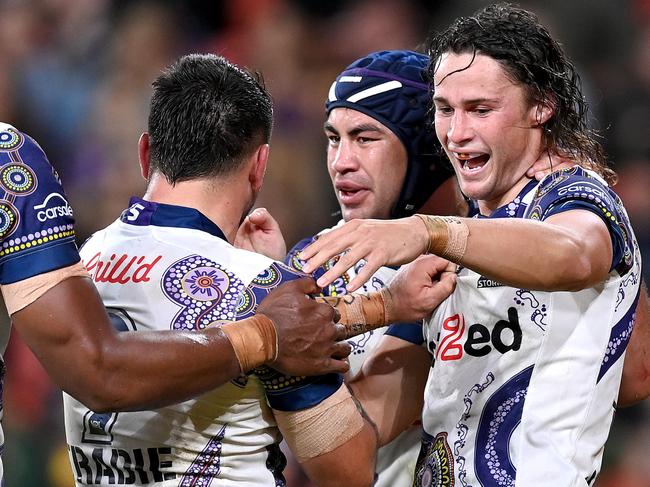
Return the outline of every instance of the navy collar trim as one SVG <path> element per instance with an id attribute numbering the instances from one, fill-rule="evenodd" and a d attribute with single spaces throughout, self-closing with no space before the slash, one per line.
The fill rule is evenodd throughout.
<path id="1" fill-rule="evenodd" d="M 538 185 L 539 181 L 531 179 L 520 192 L 515 199 L 505 204 L 498 208 L 489 216 L 482 215 L 479 211 L 476 216 L 480 218 L 505 218 L 521 216 L 520 208 L 521 208 L 524 197 Z M 478 204 L 477 209 L 478 211 Z"/>
<path id="2" fill-rule="evenodd" d="M 199 230 L 205 232 L 222 239 L 227 242 L 228 241 L 223 232 L 217 225 L 196 209 L 180 206 L 147 201 L 137 197 L 131 197 L 128 208 L 122 212 L 120 219 L 123 223 L 138 226 L 152 226 L 183 228 Z"/>

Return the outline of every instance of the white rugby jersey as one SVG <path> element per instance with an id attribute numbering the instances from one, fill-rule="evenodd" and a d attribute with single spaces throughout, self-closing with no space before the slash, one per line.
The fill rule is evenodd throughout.
<path id="1" fill-rule="evenodd" d="M 388 444 L 378 450 L 376 467 L 377 477 L 374 487 L 410 487 L 413 483 L 414 472 L 421 441 L 421 427 L 417 424 L 401 434 Z M 396 337 L 418 345 L 423 345 L 422 326 L 420 322 L 383 327 L 373 330 L 348 340 L 352 348 L 349 358 L 350 368 L 349 376 L 353 377 L 360 371 L 364 361 L 371 355 L 384 334 Z M 356 292 L 367 294 L 387 286 L 396 272 L 396 268 L 382 267 Z M 362 266 L 358 264 L 322 290 L 324 295 L 334 296 L 347 294 L 346 286 L 355 276 Z M 297 243 L 290 251 L 285 262 L 294 269 L 301 272 L 303 263 L 297 256 L 301 250 L 313 242 L 315 238 L 306 238 Z M 335 264 L 336 260 L 332 259 L 312 274 L 315 278 L 319 277 Z M 341 220 L 334 228 L 341 226 L 345 221 Z M 319 233 L 325 233 L 331 229 Z"/>
<path id="2" fill-rule="evenodd" d="M 641 277 L 641 262 L 637 245 L 620 199 L 596 176 L 576 167 L 550 176 L 539 184 L 532 181 L 513 202 L 497 210 L 492 217 L 545 219 L 558 212 L 580 208 L 598 213 L 607 224 L 612 238 L 614 255 L 612 270 L 606 282 L 579 292 L 543 292 L 507 287 L 467 269 L 460 270 L 455 291 L 436 311 L 425 327 L 425 338 L 434 359 L 426 387 L 423 417 L 424 437 L 416 474 L 416 486 L 472 486 L 563 487 L 592 485 L 600 467 L 602 454 L 616 405 L 625 351 L 632 330 Z"/>
<path id="3" fill-rule="evenodd" d="M 81 251 L 82 258 L 93 278 L 116 328 L 123 331 L 144 330 L 200 330 L 213 324 L 249 316 L 262 298 L 282 281 L 299 277 L 283 265 L 263 256 L 232 247 L 214 223 L 194 209 L 154 203 L 134 198 L 130 206 L 116 222 L 91 237 Z M 285 460 L 279 449 L 280 435 L 266 401 L 262 384 L 255 374 L 241 377 L 193 400 L 151 411 L 97 414 L 64 393 L 66 432 L 71 462 L 77 485 L 88 485 L 233 486 L 282 486 Z"/>

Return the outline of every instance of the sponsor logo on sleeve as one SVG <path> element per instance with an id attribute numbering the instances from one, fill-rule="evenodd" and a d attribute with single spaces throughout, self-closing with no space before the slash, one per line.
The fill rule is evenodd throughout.
<path id="1" fill-rule="evenodd" d="M 593 183 L 587 182 L 582 182 L 580 183 L 570 184 L 559 189 L 557 193 L 559 196 L 563 196 L 567 194 L 582 194 L 593 195 L 603 199 L 607 198 L 605 192 L 597 185 Z"/>
<path id="2" fill-rule="evenodd" d="M 53 219 L 66 216 L 71 217 L 73 216 L 73 210 L 64 197 L 58 193 L 50 193 L 42 203 L 33 207 L 36 212 L 37 219 L 41 222 L 45 222 Z"/>

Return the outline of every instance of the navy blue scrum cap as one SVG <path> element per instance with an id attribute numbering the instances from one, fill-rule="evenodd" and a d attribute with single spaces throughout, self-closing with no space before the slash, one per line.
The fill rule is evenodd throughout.
<path id="1" fill-rule="evenodd" d="M 391 212 L 392 217 L 397 218 L 412 215 L 426 202 L 433 192 L 453 174 L 453 170 L 438 142 L 429 115 L 429 109 L 432 93 L 424 75 L 430 58 L 424 54 L 405 50 L 373 52 L 349 65 L 337 78 L 331 87 L 326 105 L 327 115 L 333 108 L 344 107 L 354 109 L 375 119 L 394 132 L 407 150 L 408 162 L 406 177 L 398 200 Z"/>

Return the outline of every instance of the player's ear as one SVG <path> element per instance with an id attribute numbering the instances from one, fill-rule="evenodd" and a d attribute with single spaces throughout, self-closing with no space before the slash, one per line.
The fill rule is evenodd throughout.
<path id="1" fill-rule="evenodd" d="M 555 105 L 554 100 L 546 96 L 544 99 L 536 103 L 533 108 L 533 115 L 534 117 L 533 126 L 542 126 L 554 115 L 555 111 Z"/>
<path id="2" fill-rule="evenodd" d="M 269 152 L 269 144 L 261 144 L 252 156 L 252 162 L 249 174 L 249 181 L 254 191 L 258 191 L 262 186 L 268 160 Z"/>
<path id="3" fill-rule="evenodd" d="M 150 174 L 150 148 L 149 135 L 146 131 L 140 135 L 138 146 L 138 150 L 139 162 L 143 178 L 148 181 Z"/>

